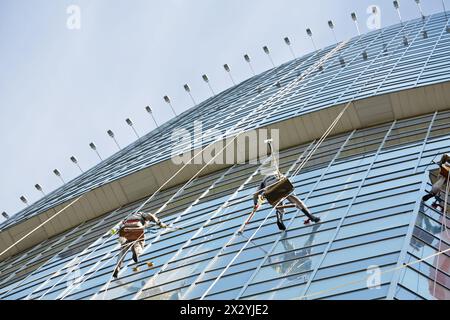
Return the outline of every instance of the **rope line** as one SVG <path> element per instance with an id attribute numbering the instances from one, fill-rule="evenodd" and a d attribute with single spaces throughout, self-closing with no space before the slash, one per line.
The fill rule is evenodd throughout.
<path id="1" fill-rule="evenodd" d="M 304 167 L 314 154 L 319 148 L 325 139 L 329 136 L 336 126 L 349 107 L 353 102 L 353 100 L 347 103 L 347 104 L 335 119 L 319 140 L 309 154 L 294 172 L 293 176 L 296 176 Z"/>

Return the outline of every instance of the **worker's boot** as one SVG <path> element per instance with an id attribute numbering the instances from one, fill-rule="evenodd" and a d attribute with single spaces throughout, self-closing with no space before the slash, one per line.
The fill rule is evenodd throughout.
<path id="1" fill-rule="evenodd" d="M 135 263 L 138 263 L 138 257 L 135 251 L 133 249 L 132 254 L 132 258 Z"/>
<path id="2" fill-rule="evenodd" d="M 317 223 L 321 221 L 322 220 L 318 217 L 314 216 L 311 218 L 311 222 L 312 221 L 315 223 Z"/>
<path id="3" fill-rule="evenodd" d="M 431 193 L 429 193 L 427 194 L 424 196 L 423 195 L 422 201 L 425 202 L 426 202 L 433 197 L 435 196 Z"/>
<path id="4" fill-rule="evenodd" d="M 317 223 L 321 221 L 321 219 L 320 218 L 313 215 L 307 210 L 306 209 L 302 209 L 302 211 L 308 218 L 307 222 L 309 220 L 315 222 L 313 223 Z"/>
<path id="5" fill-rule="evenodd" d="M 283 222 L 283 214 L 278 211 L 276 212 L 277 220 L 277 225 L 279 229 L 283 231 L 287 229 L 286 228 Z"/>

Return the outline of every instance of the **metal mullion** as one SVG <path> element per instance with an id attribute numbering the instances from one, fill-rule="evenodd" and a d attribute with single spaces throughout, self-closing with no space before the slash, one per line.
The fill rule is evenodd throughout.
<path id="1" fill-rule="evenodd" d="M 332 245 L 338 234 L 342 226 L 345 219 L 350 211 L 351 208 L 364 184 L 367 177 L 368 177 L 369 173 L 382 149 L 386 140 L 390 134 L 396 123 L 395 120 L 386 134 L 377 151 L 367 171 L 365 177 L 361 181 L 359 187 L 348 206 L 347 210 L 340 220 L 339 224 L 337 225 L 335 234 L 330 240 L 328 245 L 325 249 L 323 253 L 322 258 L 318 263 L 316 267 L 311 274 L 311 276 L 306 285 L 301 295 L 304 296 L 307 292 L 313 280 L 325 258 Z"/>
<path id="2" fill-rule="evenodd" d="M 417 174 L 420 163 L 427 144 L 427 142 L 431 133 L 434 122 L 438 113 L 436 110 L 430 122 L 428 130 L 424 139 L 422 148 L 420 152 L 419 151 L 419 155 L 417 163 L 414 169 L 414 174 Z"/>
<path id="3" fill-rule="evenodd" d="M 257 274 L 268 258 L 274 250 L 281 239 L 283 235 L 280 235 L 273 244 L 258 266 L 244 285 L 238 294 L 236 300 L 240 299 L 243 294 L 251 282 Z M 341 146 L 339 150 L 334 157 L 330 162 L 328 166 L 319 177 L 318 179 L 306 197 L 305 202 L 312 194 L 315 189 L 319 184 L 328 171 L 332 166 L 337 158 L 339 157 L 340 153 L 348 142 L 350 141 L 356 131 L 357 130 L 353 130 L 348 136 Z M 287 229 L 291 226 L 298 214 L 294 214 L 290 221 L 288 222 Z"/>

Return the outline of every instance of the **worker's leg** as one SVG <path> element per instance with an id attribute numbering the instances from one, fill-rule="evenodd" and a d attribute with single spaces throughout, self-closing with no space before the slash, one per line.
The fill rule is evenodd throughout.
<path id="1" fill-rule="evenodd" d="M 274 208 L 276 209 L 277 225 L 279 229 L 283 231 L 287 229 L 286 228 L 283 221 L 284 209 L 282 208 Z M 281 206 L 282 204 L 283 203 L 278 204 Z"/>
<path id="2" fill-rule="evenodd" d="M 123 266 L 123 261 L 125 257 L 128 250 L 129 250 L 130 244 L 128 244 L 126 239 L 122 237 L 119 238 L 119 242 L 121 245 L 121 249 L 119 254 L 118 257 L 117 265 L 116 265 L 113 276 L 116 278 L 120 270 Z"/>
<path id="3" fill-rule="evenodd" d="M 445 181 L 446 183 L 446 179 L 444 176 L 440 175 L 438 180 L 433 184 L 431 192 L 424 196 L 422 199 L 425 202 L 432 198 L 433 197 L 437 196 L 444 185 Z"/>
<path id="4" fill-rule="evenodd" d="M 287 199 L 288 201 L 296 205 L 296 207 L 302 211 L 311 221 L 316 222 L 316 223 L 320 221 L 320 218 L 317 217 L 312 214 L 311 213 L 305 204 L 297 197 L 293 195 L 291 195 L 287 197 Z"/>
<path id="5" fill-rule="evenodd" d="M 133 246 L 132 250 L 133 252 L 133 259 L 137 264 L 139 256 L 142 254 L 143 249 L 145 245 L 145 242 L 143 241 L 137 241 Z"/>

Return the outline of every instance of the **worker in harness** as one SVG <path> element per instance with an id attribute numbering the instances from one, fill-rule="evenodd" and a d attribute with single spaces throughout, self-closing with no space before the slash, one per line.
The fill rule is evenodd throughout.
<path id="1" fill-rule="evenodd" d="M 112 230 L 112 234 L 119 234 L 119 238 L 118 240 L 121 246 L 121 250 L 118 257 L 118 261 L 113 274 L 113 278 L 117 278 L 118 274 L 123 266 L 123 261 L 129 249 L 131 249 L 132 253 L 132 258 L 135 263 L 137 263 L 138 259 L 144 248 L 145 244 L 145 229 L 149 223 L 152 223 L 160 228 L 167 228 L 167 224 L 163 223 L 155 214 L 143 212 L 138 212 L 126 218 L 118 228 Z"/>
<path id="2" fill-rule="evenodd" d="M 431 191 L 422 198 L 423 202 L 425 202 L 434 197 L 435 197 L 436 201 L 435 204 L 436 204 L 440 201 L 439 194 L 446 183 L 448 178 L 449 178 L 450 162 L 450 154 L 446 154 L 442 155 L 441 160 L 437 163 L 439 166 L 440 171 L 438 177 L 437 181 L 433 184 L 432 189 Z"/>
<path id="3" fill-rule="evenodd" d="M 276 209 L 277 224 L 278 228 L 282 231 L 286 230 L 286 228 L 283 221 L 284 209 L 294 207 L 301 210 L 308 217 L 308 221 L 312 221 L 316 223 L 320 221 L 320 218 L 313 216 L 307 207 L 294 193 L 294 188 L 289 179 L 280 172 L 276 156 L 274 154 L 272 143 L 272 139 L 264 141 L 268 144 L 269 155 L 271 156 L 275 170 L 270 171 L 266 171 L 265 177 L 253 197 L 254 207 L 253 212 L 255 212 L 260 206 L 265 199 Z M 284 200 L 290 201 L 291 205 L 284 206 Z"/>
<path id="4" fill-rule="evenodd" d="M 320 222 L 320 218 L 313 215 L 304 203 L 296 196 L 292 192 L 293 188 L 288 179 L 279 172 L 278 171 L 265 177 L 253 197 L 255 209 L 265 198 L 276 210 L 277 224 L 279 229 L 283 231 L 286 230 L 283 220 L 286 206 L 284 204 L 284 200 L 286 200 L 292 204 L 296 208 L 301 210 L 308 218 L 310 220 L 316 223 Z"/>

